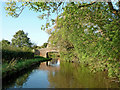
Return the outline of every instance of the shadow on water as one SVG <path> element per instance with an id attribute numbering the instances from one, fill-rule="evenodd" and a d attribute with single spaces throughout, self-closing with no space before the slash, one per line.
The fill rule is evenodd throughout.
<path id="1" fill-rule="evenodd" d="M 35 66 L 28 69 L 23 72 L 18 73 L 18 74 L 13 76 L 11 80 L 10 78 L 9 81 L 6 81 L 5 79 L 3 87 L 6 88 L 120 88 L 120 84 L 118 83 L 112 82 L 112 79 L 107 76 L 107 72 L 103 72 L 91 73 L 87 67 L 83 67 L 76 63 L 60 62 L 60 60 L 53 59 L 53 60 L 45 62 L 40 63 Z"/>

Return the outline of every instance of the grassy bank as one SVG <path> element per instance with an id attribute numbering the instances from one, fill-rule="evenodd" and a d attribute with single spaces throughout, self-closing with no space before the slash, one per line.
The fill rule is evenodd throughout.
<path id="1" fill-rule="evenodd" d="M 47 61 L 51 59 L 47 58 L 46 58 L 38 56 L 33 59 L 17 60 L 12 61 L 9 63 L 3 63 L 2 68 L 2 78 L 5 78 L 9 76 L 13 75 L 13 74 L 23 70 L 26 68 L 28 68 L 32 66 L 37 63 Z"/>

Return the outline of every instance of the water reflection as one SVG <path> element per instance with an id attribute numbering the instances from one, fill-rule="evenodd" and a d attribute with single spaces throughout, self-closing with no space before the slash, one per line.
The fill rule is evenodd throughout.
<path id="1" fill-rule="evenodd" d="M 45 62 L 40 63 L 40 65 L 36 68 L 31 71 L 24 74 L 19 77 L 13 81 L 11 79 L 7 84 L 7 81 L 4 82 L 6 82 L 4 86 L 2 87 L 5 88 L 45 88 L 49 87 L 49 83 L 50 84 L 48 80 L 48 72 L 53 72 L 54 74 L 54 72 L 59 70 L 60 69 L 60 65 L 58 64 L 60 64 L 60 60 L 53 59 L 53 60 Z"/>
<path id="2" fill-rule="evenodd" d="M 42 70 L 46 70 L 50 72 L 51 71 L 58 71 L 60 68 L 59 64 L 60 64 L 58 60 L 51 60 L 53 61 L 49 61 L 41 63 L 41 64 L 38 69 Z"/>
<path id="3" fill-rule="evenodd" d="M 111 79 L 107 77 L 107 73 L 105 72 L 99 72 L 95 74 L 91 73 L 88 68 L 84 67 L 80 67 L 78 64 L 72 63 L 64 63 L 64 62 L 60 64 L 60 68 L 61 67 L 59 71 L 60 72 L 55 72 L 54 74 L 50 72 L 48 75 L 48 79 L 50 83 L 50 87 L 61 88 L 118 88 L 119 86 L 119 84 L 117 83 L 111 82 Z"/>
<path id="4" fill-rule="evenodd" d="M 27 73 L 16 79 L 16 81 L 11 85 L 9 85 L 9 88 L 20 88 L 18 87 L 27 88 L 116 88 L 120 87 L 118 83 L 111 82 L 111 79 L 107 77 L 107 73 L 105 72 L 99 72 L 95 74 L 91 73 L 88 68 L 84 67 L 82 67 L 78 64 L 72 63 L 62 62 L 61 63 L 59 59 L 58 60 L 54 60 L 46 62 L 41 63 L 37 68 L 32 70 L 32 72 Z"/>

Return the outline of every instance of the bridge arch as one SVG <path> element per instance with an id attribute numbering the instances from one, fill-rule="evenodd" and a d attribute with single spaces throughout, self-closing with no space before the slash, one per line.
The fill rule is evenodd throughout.
<path id="1" fill-rule="evenodd" d="M 46 58 L 49 58 L 48 53 L 50 52 L 46 52 Z"/>

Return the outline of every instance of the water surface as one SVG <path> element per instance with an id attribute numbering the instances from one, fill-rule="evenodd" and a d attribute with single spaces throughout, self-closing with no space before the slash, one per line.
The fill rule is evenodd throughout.
<path id="1" fill-rule="evenodd" d="M 9 82 L 9 84 L 4 85 L 4 88 L 118 88 L 120 87 L 119 83 L 114 82 L 112 79 L 107 76 L 107 72 L 103 72 L 91 73 L 87 67 L 82 67 L 78 64 L 74 63 L 62 62 L 59 61 L 61 60 L 51 60 L 53 61 L 44 62 L 42 63 L 34 69 L 20 76 L 13 81 Z"/>

